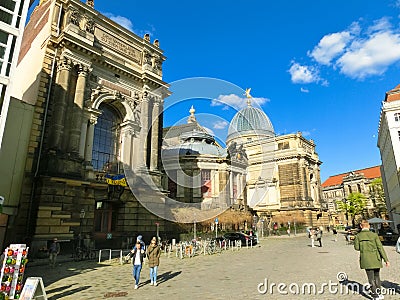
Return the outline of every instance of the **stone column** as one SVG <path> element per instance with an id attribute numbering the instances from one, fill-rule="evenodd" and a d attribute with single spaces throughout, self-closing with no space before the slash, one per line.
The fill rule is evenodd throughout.
<path id="1" fill-rule="evenodd" d="M 143 152 L 143 165 L 147 167 L 147 151 L 148 153 L 147 141 L 149 130 L 149 104 L 150 104 L 148 91 L 145 87 L 145 92 L 144 90 L 142 100 L 141 107 L 141 126 L 142 124 L 141 133 L 141 140 Z"/>
<path id="2" fill-rule="evenodd" d="M 61 143 L 64 137 L 63 136 L 67 102 L 67 98 L 72 64 L 70 59 L 63 58 L 58 62 L 57 71 L 56 88 L 56 92 L 54 97 L 53 116 L 53 120 L 52 131 L 49 140 L 49 148 L 56 150 L 61 150 Z"/>
<path id="3" fill-rule="evenodd" d="M 237 199 L 234 199 L 233 182 L 234 177 L 233 174 L 233 169 L 229 170 L 229 194 L 228 201 L 229 201 L 228 205 L 231 205 L 236 202 L 234 201 Z"/>
<path id="4" fill-rule="evenodd" d="M 135 162 L 135 158 L 134 147 L 133 147 L 136 134 L 139 130 L 137 125 L 130 121 L 128 121 L 121 124 L 121 126 L 122 146 L 121 147 L 121 162 L 125 165 L 129 165 L 133 169 Z"/>
<path id="5" fill-rule="evenodd" d="M 93 149 L 94 131 L 98 116 L 100 115 L 100 112 L 95 112 L 90 114 L 87 130 L 86 139 L 85 155 L 84 157 L 86 164 L 87 165 L 92 165 L 92 153 Z"/>
<path id="6" fill-rule="evenodd" d="M 69 141 L 68 145 L 67 152 L 73 153 L 77 155 L 83 156 L 84 149 L 81 148 L 81 134 L 83 135 L 82 129 L 83 127 L 82 123 L 84 100 L 84 95 L 86 83 L 86 79 L 89 71 L 87 66 L 80 65 L 78 71 L 78 76 L 77 80 L 75 93 L 74 100 L 73 114 L 71 120 L 71 127 Z"/>
<path id="7" fill-rule="evenodd" d="M 160 107 L 160 103 L 158 99 L 155 99 L 154 103 L 153 104 L 152 117 L 151 138 L 151 143 L 150 170 L 157 170 L 158 168 L 159 145 L 159 129 Z"/>

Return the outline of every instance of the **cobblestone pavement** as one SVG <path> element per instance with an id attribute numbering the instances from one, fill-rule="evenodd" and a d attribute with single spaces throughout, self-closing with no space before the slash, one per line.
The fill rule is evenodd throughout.
<path id="1" fill-rule="evenodd" d="M 322 248 L 309 246 L 309 240 L 306 236 L 288 237 L 276 237 L 263 239 L 258 247 L 250 249 L 243 248 L 238 251 L 227 250 L 221 254 L 198 256 L 181 260 L 174 255 L 169 258 L 162 255 L 158 275 L 158 287 L 149 286 L 149 268 L 145 265 L 142 271 L 139 289 L 135 290 L 131 273 L 132 265 L 98 264 L 94 262 L 65 262 L 52 269 L 47 266 L 27 266 L 26 276 L 35 276 L 43 278 L 48 299 L 106 299 L 110 298 L 121 299 L 134 299 L 138 296 L 142 299 L 285 299 L 371 299 L 365 294 L 352 292 L 367 282 L 365 271 L 360 270 L 358 264 L 358 252 L 344 242 L 344 238 L 340 236 L 338 242 L 332 241 L 332 235 L 328 233 L 324 236 Z M 381 272 L 381 278 L 384 286 L 396 289 L 396 295 L 386 295 L 385 299 L 400 299 L 399 273 L 400 255 L 396 253 L 393 246 L 384 246 L 392 265 L 388 268 L 384 267 Z M 326 284 L 323 294 L 315 294 L 301 293 L 302 287 L 313 286 L 319 291 Z M 347 285 L 339 283 L 337 277 L 339 272 L 341 276 L 348 276 Z M 277 285 L 281 283 L 286 284 L 286 288 L 281 287 L 282 292 L 278 291 Z M 328 292 L 330 282 L 332 293 Z M 301 292 L 296 294 L 297 286 Z M 265 291 L 266 286 L 270 287 Z"/>

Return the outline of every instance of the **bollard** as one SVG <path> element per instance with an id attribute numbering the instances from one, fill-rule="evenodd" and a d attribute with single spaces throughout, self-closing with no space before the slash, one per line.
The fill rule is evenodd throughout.
<path id="1" fill-rule="evenodd" d="M 249 247 L 253 248 L 253 244 L 251 239 L 250 242 L 251 246 Z"/>

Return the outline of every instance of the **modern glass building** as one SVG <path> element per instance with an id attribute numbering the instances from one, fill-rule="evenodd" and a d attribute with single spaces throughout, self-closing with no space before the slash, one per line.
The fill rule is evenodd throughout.
<path id="1" fill-rule="evenodd" d="M 10 99 L 9 88 L 13 82 L 10 79 L 16 66 L 19 52 L 28 9 L 33 0 L 1 0 L 0 3 L 0 110 L 0 150 L 1 146 Z"/>

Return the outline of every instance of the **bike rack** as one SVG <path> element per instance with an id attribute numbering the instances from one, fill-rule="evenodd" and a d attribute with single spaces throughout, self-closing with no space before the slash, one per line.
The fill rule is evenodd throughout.
<path id="1" fill-rule="evenodd" d="M 109 259 L 107 259 L 111 261 L 112 257 L 112 253 L 115 252 L 119 252 L 120 263 L 122 266 L 123 262 L 123 258 L 122 260 L 123 255 L 122 252 L 124 250 L 120 249 L 116 250 L 110 249 L 100 249 L 99 252 L 99 258 L 98 262 L 100 263 L 101 262 L 102 252 L 104 252 L 108 251 L 109 253 Z"/>

